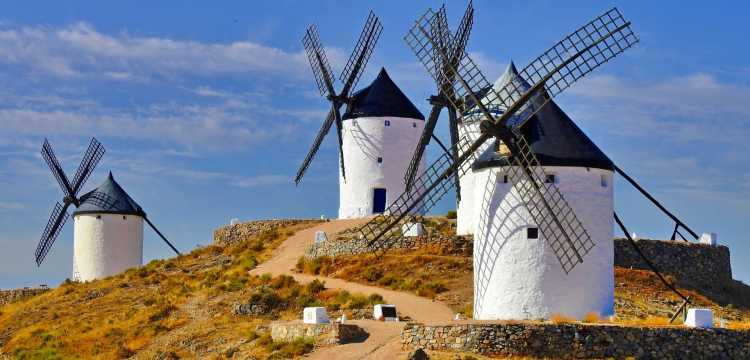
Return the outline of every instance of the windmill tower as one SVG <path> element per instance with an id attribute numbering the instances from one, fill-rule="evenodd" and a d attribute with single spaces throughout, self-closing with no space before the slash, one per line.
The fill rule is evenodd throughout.
<path id="1" fill-rule="evenodd" d="M 132 199 L 114 179 L 110 171 L 105 181 L 95 189 L 81 197 L 81 204 L 73 214 L 74 224 L 74 266 L 79 281 L 86 281 L 101 278 L 117 274 L 129 268 L 141 266 L 143 259 L 143 221 L 145 214 L 141 207 Z"/>
<path id="2" fill-rule="evenodd" d="M 437 11 L 430 9 L 411 28 L 405 39 L 442 91 L 457 95 L 448 98 L 450 104 L 462 118 L 463 126 L 473 126 L 480 131 L 474 136 L 464 132 L 452 149 L 441 156 L 414 180 L 412 187 L 395 201 L 383 215 L 378 216 L 360 228 L 361 235 L 370 249 L 381 251 L 389 249 L 400 237 L 400 226 L 415 219 L 414 213 L 425 213 L 456 185 L 455 176 L 463 177 L 474 172 L 475 185 L 461 188 L 470 191 L 476 211 L 480 216 L 475 231 L 487 233 L 474 244 L 475 294 L 475 319 L 535 319 L 548 317 L 557 310 L 567 315 L 580 316 L 592 311 L 606 314 L 611 312 L 612 282 L 612 245 L 595 249 L 604 237 L 611 242 L 612 220 L 600 218 L 596 211 L 606 211 L 605 216 L 612 218 L 611 181 L 606 190 L 599 190 L 603 180 L 611 180 L 613 165 L 583 134 L 551 100 L 581 78 L 637 43 L 629 22 L 615 9 L 606 12 L 561 40 L 519 72 L 509 69 L 506 79 L 493 88 L 467 53 L 458 62 L 449 56 L 460 43 L 451 38 L 444 8 Z M 590 273 L 602 268 L 606 264 L 611 269 L 603 275 Z M 575 287 L 565 289 L 559 283 L 582 282 Z M 561 180 L 569 177 L 570 182 L 557 182 L 554 170 Z M 563 149 L 564 159 L 555 158 Z M 593 200 L 596 206 L 581 204 Z M 481 180 L 487 183 L 484 187 L 478 185 Z M 561 132 L 548 137 L 551 131 Z M 592 196 L 593 189 L 601 192 Z"/>
<path id="3" fill-rule="evenodd" d="M 310 26 L 302 40 L 321 95 L 331 102 L 331 109 L 295 177 L 296 185 L 300 182 L 330 128 L 335 123 L 339 142 L 340 218 L 355 218 L 383 212 L 398 194 L 404 191 L 403 176 L 409 164 L 406 154 L 412 152 L 418 141 L 424 125 L 424 117 L 391 79 L 384 68 L 370 85 L 352 94 L 355 87 L 372 53 L 382 31 L 382 27 L 377 16 L 370 12 L 358 41 L 339 78 L 343 85 L 340 92 L 336 93 L 332 72 L 315 26 Z M 342 118 L 340 110 L 345 103 L 347 110 Z"/>
<path id="4" fill-rule="evenodd" d="M 375 80 L 368 86 L 353 94 L 343 118 L 343 145 L 342 149 L 345 167 L 349 173 L 346 179 L 340 172 L 340 197 L 339 218 L 357 218 L 383 212 L 396 196 L 405 190 L 403 175 L 409 165 L 409 158 L 405 155 L 412 152 L 424 127 L 424 117 L 391 79 L 383 67 Z M 424 160 L 421 160 L 419 170 L 424 171 Z"/>
<path id="5" fill-rule="evenodd" d="M 150 221 L 143 210 L 114 179 L 111 172 L 103 183 L 95 189 L 78 197 L 79 192 L 105 152 L 104 148 L 96 139 L 92 139 L 72 182 L 67 177 L 56 157 L 49 142 L 45 139 L 42 149 L 42 156 L 64 192 L 63 205 L 56 204 L 41 237 L 35 253 L 35 261 L 39 267 L 42 263 L 69 217 L 67 210 L 72 203 L 78 209 L 73 213 L 74 221 L 74 244 L 73 279 L 80 281 L 87 281 L 114 275 L 129 268 L 141 266 L 143 254 L 143 220 L 149 225 L 175 253 L 180 254 L 177 250 Z"/>
<path id="6" fill-rule="evenodd" d="M 581 318 L 590 312 L 604 316 L 613 315 L 614 287 L 613 260 L 613 163 L 574 123 L 551 99 L 533 115 L 520 130 L 539 162 L 547 183 L 555 185 L 589 235 L 594 246 L 586 256 L 585 261 L 568 274 L 561 271 L 553 250 L 545 245 L 545 240 L 529 211 L 523 204 L 519 189 L 524 184 L 514 184 L 509 174 L 515 172 L 509 168 L 507 147 L 485 149 L 461 181 L 470 182 L 464 188 L 470 201 L 464 203 L 464 215 L 469 212 L 474 228 L 474 317 L 478 319 L 509 319 L 546 318 L 555 313 Z M 527 89 L 532 87 L 521 78 L 512 62 L 505 73 L 493 87 L 498 91 L 512 81 Z M 501 112 L 505 110 L 502 105 L 486 102 Z"/>

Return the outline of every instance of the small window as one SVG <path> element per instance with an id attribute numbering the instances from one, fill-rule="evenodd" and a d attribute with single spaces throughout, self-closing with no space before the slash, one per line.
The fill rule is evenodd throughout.
<path id="1" fill-rule="evenodd" d="M 538 228 L 534 227 L 531 227 L 527 228 L 527 239 L 538 239 Z"/>
<path id="2" fill-rule="evenodd" d="M 101 215 L 97 215 L 96 218 L 97 219 L 101 219 Z"/>
<path id="3" fill-rule="evenodd" d="M 385 120 L 385 126 L 387 127 L 391 125 L 389 124 L 391 124 L 389 120 Z"/>
<path id="4" fill-rule="evenodd" d="M 501 182 L 504 183 L 508 183 L 508 175 L 502 175 L 502 179 Z"/>
<path id="5" fill-rule="evenodd" d="M 415 128 L 417 127 L 416 122 L 413 122 L 412 124 L 414 129 Z"/>
<path id="6" fill-rule="evenodd" d="M 545 183 L 551 183 L 553 184 L 557 182 L 556 176 L 553 174 L 550 174 L 546 175 Z"/>
<path id="7" fill-rule="evenodd" d="M 602 174 L 600 180 L 601 187 L 607 187 L 608 185 L 608 181 L 606 175 Z"/>
<path id="8" fill-rule="evenodd" d="M 128 218 L 124 215 L 122 216 L 123 220 L 126 220 Z"/>
<path id="9" fill-rule="evenodd" d="M 378 157 L 377 160 L 378 163 L 382 163 L 383 162 L 383 158 L 382 157 Z"/>

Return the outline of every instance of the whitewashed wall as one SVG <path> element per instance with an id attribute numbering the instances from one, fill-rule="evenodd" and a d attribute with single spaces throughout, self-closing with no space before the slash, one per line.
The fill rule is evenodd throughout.
<path id="1" fill-rule="evenodd" d="M 460 177 L 461 200 L 457 207 L 457 218 L 456 222 L 458 235 L 473 235 L 475 226 L 475 220 L 478 216 L 474 202 L 475 174 L 470 170 Z M 466 136 L 473 140 L 477 139 L 481 134 L 479 127 L 479 122 L 464 124 L 459 124 L 459 134 L 462 138 Z M 476 151 L 477 157 L 483 153 L 486 149 L 495 143 L 490 140 Z"/>
<path id="2" fill-rule="evenodd" d="M 82 281 L 97 279 L 117 274 L 133 267 L 142 266 L 143 256 L 143 218 L 135 215 L 105 214 L 80 214 L 74 217 L 74 269 L 77 273 L 78 279 Z M 98 215 L 102 218 L 97 219 Z"/>
<path id="3" fill-rule="evenodd" d="M 474 318 L 483 320 L 498 319 L 530 319 L 549 318 L 553 313 L 580 318 L 591 312 L 604 316 L 613 314 L 614 281 L 613 268 L 613 205 L 612 172 L 607 170 L 567 167 L 545 167 L 546 172 L 556 174 L 558 187 L 592 238 L 596 245 L 584 258 L 583 262 L 566 275 L 550 247 L 546 245 L 540 230 L 539 239 L 526 239 L 526 228 L 534 223 L 510 184 L 504 184 L 500 168 L 483 169 L 475 173 L 474 206 L 479 216 L 476 220 L 474 252 Z M 607 185 L 602 187 L 602 179 Z"/>
<path id="4" fill-rule="evenodd" d="M 369 117 L 343 120 L 343 146 L 346 180 L 340 174 L 340 199 L 339 218 L 357 218 L 371 215 L 373 207 L 373 188 L 386 188 L 386 207 L 405 191 L 404 175 L 424 127 L 424 121 L 417 119 L 390 117 Z M 423 156 L 419 174 L 424 171 L 425 158 Z M 384 158 L 382 163 L 377 162 L 378 157 Z M 390 126 L 385 126 L 385 120 L 390 121 Z"/>

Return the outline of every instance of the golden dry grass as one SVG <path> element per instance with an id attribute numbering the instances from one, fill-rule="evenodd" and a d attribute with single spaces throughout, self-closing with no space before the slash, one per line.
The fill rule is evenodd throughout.
<path id="1" fill-rule="evenodd" d="M 267 231 L 241 242 L 224 247 L 208 246 L 173 259 L 154 261 L 140 268 L 129 270 L 120 275 L 86 283 L 67 282 L 45 294 L 0 308 L 0 351 L 20 359 L 66 359 L 70 358 L 107 359 L 123 358 L 135 355 L 139 358 L 163 357 L 216 358 L 231 352 L 243 355 L 264 357 L 272 352 L 295 352 L 309 347 L 304 344 L 245 344 L 248 337 L 258 325 L 265 324 L 276 318 L 286 319 L 297 318 L 302 306 L 324 303 L 328 307 L 346 309 L 381 301 L 379 297 L 325 290 L 319 282 L 301 286 L 290 277 L 250 276 L 247 271 L 271 256 L 273 250 L 295 231 L 314 224 L 304 224 L 288 228 Z M 231 311 L 233 304 L 246 302 L 255 297 L 279 306 L 275 315 L 260 317 L 234 315 Z"/>

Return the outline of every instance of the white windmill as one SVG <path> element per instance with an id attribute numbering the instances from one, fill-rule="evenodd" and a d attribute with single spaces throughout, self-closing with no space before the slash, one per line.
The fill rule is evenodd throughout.
<path id="1" fill-rule="evenodd" d="M 352 92 L 364 69 L 382 30 L 378 18 L 371 12 L 358 41 L 340 77 L 343 87 L 340 93 L 336 93 L 330 67 L 315 26 L 309 27 L 303 39 L 303 43 L 321 94 L 331 102 L 331 109 L 295 177 L 295 183 L 299 183 L 329 130 L 334 123 L 338 131 L 340 168 L 339 173 L 340 195 L 339 218 L 356 218 L 382 213 L 405 188 L 402 177 L 409 164 L 408 154 L 412 152 L 418 141 L 424 127 L 424 117 L 391 79 L 383 68 L 370 85 L 356 92 Z M 343 118 L 339 112 L 344 103 L 348 106 Z M 422 160 L 420 169 L 425 166 Z"/>
<path id="2" fill-rule="evenodd" d="M 461 119 L 459 140 L 414 180 L 410 189 L 399 197 L 385 213 L 359 228 L 370 249 L 387 250 L 400 238 L 401 223 L 414 221 L 414 214 L 426 213 L 444 195 L 456 186 L 455 176 L 459 176 L 461 188 L 460 205 L 465 220 L 474 219 L 468 231 L 474 233 L 475 319 L 531 319 L 546 318 L 555 313 L 579 317 L 591 312 L 606 315 L 612 313 L 613 283 L 612 219 L 613 215 L 611 180 L 614 165 L 551 100 L 576 81 L 638 42 L 629 25 L 616 8 L 606 12 L 560 41 L 518 73 L 512 65 L 496 85 L 492 86 L 467 54 L 452 55 L 465 45 L 463 33 L 468 21 L 463 21 L 454 35 L 448 28 L 445 10 L 442 6 L 438 11 L 428 10 L 404 38 L 444 93 L 455 95 L 446 97 Z M 471 5 L 463 19 L 470 18 Z"/>
<path id="3" fill-rule="evenodd" d="M 64 193 L 63 204 L 56 203 L 36 250 L 35 261 L 40 266 L 60 232 L 68 218 L 67 208 L 72 204 L 78 208 L 74 213 L 74 244 L 73 279 L 80 281 L 87 281 L 114 275 L 130 268 L 141 266 L 143 259 L 143 223 L 144 219 L 175 253 L 180 254 L 177 250 L 150 221 L 143 210 L 114 179 L 111 172 L 102 184 L 95 189 L 79 197 L 77 195 L 105 152 L 104 148 L 96 139 L 92 140 L 71 183 L 58 161 L 49 142 L 45 139 L 42 149 L 42 155 L 59 184 Z"/>

